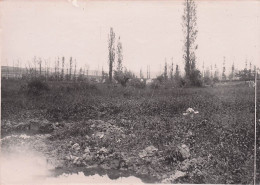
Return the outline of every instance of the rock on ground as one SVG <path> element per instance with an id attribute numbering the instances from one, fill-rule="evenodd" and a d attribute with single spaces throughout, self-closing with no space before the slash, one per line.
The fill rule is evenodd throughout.
<path id="1" fill-rule="evenodd" d="M 167 184 L 172 183 L 177 180 L 177 179 L 181 177 L 185 177 L 187 175 L 186 172 L 178 171 L 178 170 L 173 174 L 169 176 L 169 177 L 164 179 L 163 181 L 162 179 L 162 183 L 166 183 Z"/>

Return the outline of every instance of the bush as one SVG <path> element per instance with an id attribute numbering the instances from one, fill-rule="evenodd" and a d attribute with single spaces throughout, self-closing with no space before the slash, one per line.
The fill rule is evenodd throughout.
<path id="1" fill-rule="evenodd" d="M 206 76 L 205 78 L 204 76 L 204 84 L 207 85 L 211 85 L 212 83 L 212 81 L 210 77 Z"/>
<path id="2" fill-rule="evenodd" d="M 146 83 L 145 80 L 136 78 L 133 79 L 132 78 L 130 82 L 129 80 L 129 85 L 133 87 L 142 89 L 146 87 Z"/>
<path id="3" fill-rule="evenodd" d="M 164 78 L 163 74 L 159 76 L 157 76 L 156 80 L 160 82 L 161 84 L 164 80 Z"/>
<path id="4" fill-rule="evenodd" d="M 134 95 L 135 93 L 135 88 L 131 86 L 129 86 L 123 89 L 123 96 L 127 98 L 128 98 Z"/>
<path id="5" fill-rule="evenodd" d="M 185 86 L 186 82 L 184 78 L 180 77 L 176 77 L 178 78 L 175 78 L 175 80 L 177 87 L 181 87 Z"/>
<path id="6" fill-rule="evenodd" d="M 218 83 L 219 82 L 219 78 L 218 77 L 214 77 L 213 80 L 214 83 Z"/>
<path id="7" fill-rule="evenodd" d="M 47 83 L 43 82 L 43 81 L 38 79 L 34 79 L 34 80 L 28 82 L 27 85 L 27 93 L 30 95 L 41 95 L 44 91 L 48 91 L 49 89 L 49 87 Z"/>
<path id="8" fill-rule="evenodd" d="M 163 89 L 170 89 L 174 88 L 179 87 L 179 86 L 175 80 L 168 80 L 163 83 L 162 82 L 162 86 L 165 88 Z"/>
<path id="9" fill-rule="evenodd" d="M 125 71 L 126 72 L 119 71 L 115 71 L 114 74 L 114 79 L 124 87 L 125 87 L 128 81 L 133 78 L 133 76 L 131 72 Z"/>
<path id="10" fill-rule="evenodd" d="M 185 85 L 185 80 L 183 78 L 179 77 L 177 78 L 172 80 L 164 81 L 161 82 L 161 81 L 157 79 L 153 80 L 153 81 L 150 85 L 151 88 L 154 89 L 158 89 L 163 87 L 164 89 L 168 89 L 182 87 Z"/>
<path id="11" fill-rule="evenodd" d="M 146 85 L 153 89 L 158 89 L 160 85 L 160 84 L 157 80 L 153 80 L 153 81 Z"/>
<path id="12" fill-rule="evenodd" d="M 189 86 L 194 86 L 201 87 L 202 85 L 202 83 L 201 74 L 199 70 L 195 70 L 191 71 L 191 73 L 188 79 L 186 79 L 186 84 L 184 85 Z"/>

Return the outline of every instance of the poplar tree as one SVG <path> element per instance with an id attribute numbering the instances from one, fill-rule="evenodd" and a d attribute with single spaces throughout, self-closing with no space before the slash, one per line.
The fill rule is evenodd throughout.
<path id="1" fill-rule="evenodd" d="M 191 73 L 195 71 L 196 67 L 196 60 L 195 51 L 198 47 L 195 42 L 197 35 L 198 31 L 197 28 L 197 20 L 196 9 L 197 7 L 194 1 L 195 0 L 185 0 L 184 5 L 184 14 L 182 17 L 183 22 L 182 25 L 185 38 L 184 41 L 184 53 L 183 57 L 185 62 L 185 72 L 186 78 L 190 79 L 191 77 Z"/>
<path id="2" fill-rule="evenodd" d="M 110 27 L 110 33 L 108 39 L 108 43 L 109 57 L 108 55 L 109 61 L 108 60 L 109 64 L 109 80 L 111 84 L 112 82 L 112 78 L 113 66 L 115 59 L 115 45 L 114 47 L 115 39 L 115 34 L 112 27 L 111 29 Z"/>

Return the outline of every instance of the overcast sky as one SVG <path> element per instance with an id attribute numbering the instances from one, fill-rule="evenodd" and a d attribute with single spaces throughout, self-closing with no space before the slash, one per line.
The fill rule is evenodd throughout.
<path id="1" fill-rule="evenodd" d="M 183 36 L 181 24 L 181 17 L 183 13 L 183 1 L 79 1 L 73 4 L 67 0 L 43 1 L 2 0 L 1 5 L 1 42 L 2 52 L 1 61 L 2 65 L 11 64 L 19 58 L 23 65 L 28 63 L 35 56 L 43 58 L 49 58 L 53 61 L 57 57 L 65 56 L 67 63 L 70 56 L 76 59 L 79 67 L 88 64 L 91 70 L 103 67 L 107 70 L 108 53 L 107 44 L 109 28 L 113 27 L 117 38 L 121 37 L 123 47 L 124 65 L 131 70 L 138 71 L 142 68 L 145 74 L 147 64 L 150 65 L 151 71 L 159 72 L 163 66 L 166 58 L 169 63 L 173 57 L 173 62 L 183 66 Z M 233 62 L 240 68 L 244 67 L 246 58 L 254 64 L 260 65 L 260 1 L 241 1 L 196 1 L 198 6 L 197 11 L 198 36 L 196 41 L 199 47 L 196 53 L 197 59 L 197 66 L 201 68 L 203 60 L 207 66 L 217 64 L 220 69 L 225 55 L 228 70 Z"/>

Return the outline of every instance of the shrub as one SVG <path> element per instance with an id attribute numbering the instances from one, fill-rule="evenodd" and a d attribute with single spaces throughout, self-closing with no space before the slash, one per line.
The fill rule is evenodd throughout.
<path id="1" fill-rule="evenodd" d="M 165 81 L 163 84 L 164 89 L 170 89 L 178 87 L 180 87 L 179 84 L 177 84 L 176 80 L 167 80 L 169 81 Z"/>
<path id="2" fill-rule="evenodd" d="M 163 74 L 159 76 L 157 76 L 156 80 L 160 82 L 161 84 L 164 80 L 164 78 Z"/>
<path id="3" fill-rule="evenodd" d="M 142 89 L 146 87 L 146 83 L 145 80 L 136 78 L 133 79 L 132 78 L 130 82 L 129 80 L 129 85 L 136 88 L 141 88 Z"/>
<path id="4" fill-rule="evenodd" d="M 219 78 L 218 77 L 214 77 L 213 80 L 214 84 L 215 83 L 219 82 Z"/>
<path id="5" fill-rule="evenodd" d="M 128 97 L 128 98 L 134 95 L 135 94 L 135 90 L 134 87 L 130 86 L 126 87 L 123 91 L 123 95 L 124 97 Z"/>
<path id="6" fill-rule="evenodd" d="M 177 77 L 176 79 L 175 77 L 175 82 L 177 86 L 177 87 L 181 87 L 185 86 L 186 82 L 186 80 L 185 79 L 181 77 Z"/>
<path id="7" fill-rule="evenodd" d="M 206 76 L 205 78 L 204 76 L 204 84 L 209 85 L 213 84 L 212 83 L 212 81 L 210 77 Z"/>
<path id="8" fill-rule="evenodd" d="M 114 74 L 114 79 L 124 87 L 128 84 L 127 83 L 130 79 L 134 79 L 135 78 L 133 74 L 132 73 L 132 72 L 125 70 L 127 71 L 122 72 L 124 71 L 115 71 Z"/>
<path id="9" fill-rule="evenodd" d="M 27 93 L 30 95 L 41 95 L 44 91 L 48 91 L 49 89 L 49 87 L 47 83 L 43 82 L 43 81 L 38 79 L 34 79 L 34 80 L 28 82 L 27 85 Z"/>
<path id="10" fill-rule="evenodd" d="M 189 78 L 186 79 L 186 81 L 185 85 L 188 86 L 194 86 L 201 87 L 202 85 L 202 83 L 201 74 L 199 70 L 193 70 L 195 71 L 191 71 L 191 73 L 189 77 Z"/>

